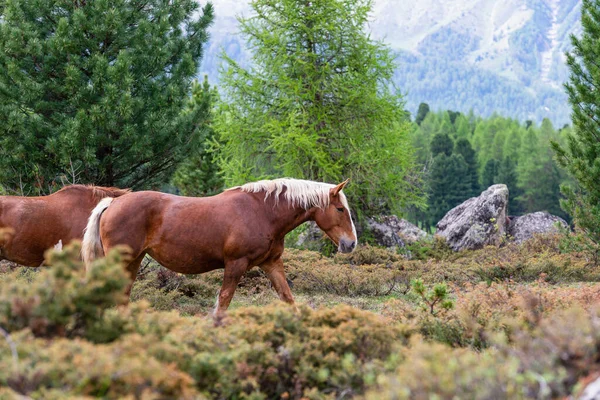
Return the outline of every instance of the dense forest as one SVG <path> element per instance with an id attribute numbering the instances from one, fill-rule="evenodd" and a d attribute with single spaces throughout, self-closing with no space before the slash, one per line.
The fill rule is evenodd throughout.
<path id="1" fill-rule="evenodd" d="M 538 211 L 545 211 L 568 219 L 568 215 L 560 207 L 560 186 L 571 182 L 567 175 L 556 162 L 551 147 L 552 140 L 562 145 L 573 129 L 567 125 L 557 130 L 547 118 L 539 125 L 529 121 L 523 122 L 496 115 L 489 118 L 481 118 L 472 113 L 466 114 L 452 111 L 430 112 L 427 104 L 421 103 L 411 135 L 417 161 L 424 173 L 424 182 L 428 196 L 428 209 L 424 211 L 413 210 L 408 213 L 411 219 L 426 227 L 433 227 L 447 211 L 465 200 L 478 194 L 493 184 L 502 183 L 508 186 L 510 194 L 509 214 L 516 215 Z"/>

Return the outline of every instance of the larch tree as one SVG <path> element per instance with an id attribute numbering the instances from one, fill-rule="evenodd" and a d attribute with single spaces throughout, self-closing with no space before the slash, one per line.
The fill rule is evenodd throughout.
<path id="1" fill-rule="evenodd" d="M 148 187 L 165 181 L 188 151 L 199 144 L 200 127 L 197 122 L 204 119 L 202 108 L 184 112 L 208 35 L 207 29 L 213 20 L 213 7 L 209 2 L 201 9 L 196 1 L 124 0 L 73 1 L 69 0 L 0 0 L 0 151 L 0 186 L 28 193 L 50 192 L 64 181 L 135 187 Z"/>
<path id="2" fill-rule="evenodd" d="M 382 43 L 371 39 L 366 29 L 373 2 L 369 0 L 323 0 L 319 1 L 275 0 L 253 0 L 251 5 L 254 15 L 239 19 L 240 29 L 252 54 L 252 65 L 246 68 L 224 54 L 221 78 L 222 99 L 214 122 L 219 138 L 220 163 L 227 185 L 238 184 L 257 179 L 285 176 L 337 183 L 348 176 L 352 183 L 346 190 L 354 208 L 363 213 L 398 211 L 405 206 L 424 203 L 414 165 L 414 155 L 409 141 L 410 119 L 404 108 L 404 99 L 391 80 L 396 66 L 392 51 Z"/>

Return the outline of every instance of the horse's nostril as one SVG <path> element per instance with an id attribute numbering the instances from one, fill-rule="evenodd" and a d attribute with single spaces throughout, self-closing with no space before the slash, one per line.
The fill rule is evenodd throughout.
<path id="1" fill-rule="evenodd" d="M 354 241 L 350 244 L 350 248 L 352 249 L 356 247 L 356 242 Z"/>

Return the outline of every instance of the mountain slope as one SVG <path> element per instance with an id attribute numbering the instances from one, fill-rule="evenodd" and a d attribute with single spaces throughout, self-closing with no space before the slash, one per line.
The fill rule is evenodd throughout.
<path id="1" fill-rule="evenodd" d="M 580 32 L 579 16 L 581 0 L 507 0 L 500 2 L 493 0 L 422 0 L 413 2 L 389 0 L 376 0 L 369 29 L 373 37 L 383 41 L 398 53 L 398 69 L 394 78 L 400 90 L 406 93 L 407 108 L 414 113 L 420 102 L 428 102 L 433 109 L 453 109 L 466 112 L 472 109 L 475 113 L 487 116 L 495 112 L 523 120 L 528 119 L 540 120 L 546 116 L 559 125 L 569 122 L 569 109 L 562 85 L 569 75 L 564 62 L 564 53 L 570 46 L 569 35 Z M 207 73 L 212 82 L 218 83 L 219 54 L 221 50 L 243 63 L 249 63 L 250 56 L 237 32 L 236 15 L 250 15 L 251 11 L 247 2 L 235 0 L 214 0 L 216 11 L 216 22 L 211 31 L 212 35 L 200 73 Z"/>

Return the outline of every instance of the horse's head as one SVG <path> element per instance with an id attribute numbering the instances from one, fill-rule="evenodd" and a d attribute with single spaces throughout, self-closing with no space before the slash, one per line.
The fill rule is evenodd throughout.
<path id="1" fill-rule="evenodd" d="M 330 199 L 329 205 L 322 209 L 317 210 L 314 219 L 317 224 L 338 247 L 339 252 L 348 253 L 353 251 L 357 243 L 357 238 L 356 231 L 345 196 L 342 192 L 349 180 L 347 180 L 330 189 L 329 195 Z"/>

